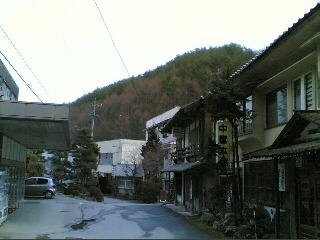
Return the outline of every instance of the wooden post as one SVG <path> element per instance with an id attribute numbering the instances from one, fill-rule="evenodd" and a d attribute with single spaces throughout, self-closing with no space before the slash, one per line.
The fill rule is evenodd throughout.
<path id="1" fill-rule="evenodd" d="M 194 203 L 195 199 L 195 174 L 192 174 L 191 186 L 192 192 L 191 196 L 192 200 L 191 203 L 192 201 L 192 208 L 191 210 L 193 214 L 195 210 L 195 201 Z"/>
<path id="2" fill-rule="evenodd" d="M 238 212 L 239 206 L 239 201 L 238 203 L 239 197 L 237 184 L 237 180 L 236 167 L 236 152 L 235 147 L 236 149 L 234 138 L 232 138 L 232 150 L 233 148 L 232 155 L 233 155 L 232 160 L 231 166 L 232 172 L 232 192 L 233 202 L 233 206 L 232 206 L 235 217 L 236 225 L 237 227 L 239 224 L 239 210 Z M 229 118 L 229 122 L 233 124 L 231 120 Z M 234 127 L 232 127 L 233 129 L 234 131 Z M 234 135 L 233 133 L 232 135 Z"/>
<path id="3" fill-rule="evenodd" d="M 239 156 L 238 147 L 238 127 L 236 123 L 236 120 L 234 120 L 234 121 L 232 124 L 234 132 L 234 141 L 235 145 L 234 149 L 235 153 L 235 158 L 237 171 L 236 176 L 237 174 L 237 185 L 238 195 L 237 197 L 239 200 L 238 212 L 240 220 L 240 224 L 242 223 L 242 219 L 243 201 L 242 186 L 242 182 L 240 170 Z M 238 197 L 239 195 L 239 199 Z"/>
<path id="4" fill-rule="evenodd" d="M 295 220 L 296 234 L 296 238 L 300 239 L 300 228 L 299 230 L 300 222 L 300 206 L 299 202 L 300 196 L 300 190 L 299 183 L 300 181 L 299 176 L 299 172 L 297 168 L 295 166 L 294 170 L 295 188 L 294 194 L 295 198 Z"/>
<path id="5" fill-rule="evenodd" d="M 185 176 L 183 172 L 181 173 L 182 177 L 182 202 L 183 206 L 186 206 L 185 197 L 186 199 L 186 193 L 185 188 L 186 190 L 185 181 Z"/>
<path id="6" fill-rule="evenodd" d="M 177 205 L 178 205 L 177 194 L 177 180 L 176 171 L 174 174 L 174 204 Z"/>
<path id="7" fill-rule="evenodd" d="M 168 191 L 168 195 L 170 199 L 166 199 L 169 201 L 167 202 L 171 202 L 172 195 L 170 194 L 172 193 L 171 188 L 171 172 L 168 172 L 169 176 Z"/>
<path id="8" fill-rule="evenodd" d="M 280 205 L 281 207 L 280 201 L 279 182 L 279 177 L 278 162 L 278 158 L 274 158 L 273 161 L 274 182 L 274 191 L 276 203 L 276 207 L 275 226 L 275 231 L 276 239 L 280 239 Z"/>

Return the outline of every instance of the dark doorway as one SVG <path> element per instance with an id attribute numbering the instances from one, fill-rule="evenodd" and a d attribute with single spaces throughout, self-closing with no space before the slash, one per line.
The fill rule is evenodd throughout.
<path id="1" fill-rule="evenodd" d="M 105 176 L 107 177 L 99 177 L 99 182 L 100 188 L 103 194 L 110 194 L 112 192 L 111 185 L 111 178 L 108 177 L 110 176 Z"/>

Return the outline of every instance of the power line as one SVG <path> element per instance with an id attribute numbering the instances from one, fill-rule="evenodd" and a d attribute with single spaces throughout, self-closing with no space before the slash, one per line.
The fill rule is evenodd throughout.
<path id="1" fill-rule="evenodd" d="M 15 45 L 5 31 L 0 24 L 0 27 L 3 32 L 12 45 L 19 55 L 30 71 L 36 79 L 40 85 L 47 94 L 51 99 L 52 100 L 53 100 L 49 93 L 47 91 L 41 83 L 40 81 L 34 73 L 23 57 L 18 50 Z"/>
<path id="2" fill-rule="evenodd" d="M 14 67 L 11 63 L 2 52 L 1 50 L 0 53 L 10 65 L 13 69 L 18 75 L 26 85 L 37 98 L 38 98 L 41 103 L 43 103 L 43 102 L 39 97 L 33 90 L 30 86 L 23 78 Z"/>
<path id="3" fill-rule="evenodd" d="M 110 31 L 103 17 L 99 7 L 96 1 L 97 0 L 93 0 L 95 4 L 101 18 L 107 31 L 114 46 L 117 52 L 124 67 L 130 79 L 137 94 L 139 95 L 136 87 L 128 70 L 126 64 L 125 64 L 121 55 L 115 43 L 115 41 L 114 41 Z"/>
<path id="4" fill-rule="evenodd" d="M 99 13 L 101 18 L 108 33 L 115 48 L 118 54 L 125 69 L 130 79 L 131 76 L 132 75 L 130 75 L 125 63 L 124 62 L 122 57 L 114 41 L 110 31 L 109 30 L 109 29 L 104 19 L 100 10 L 96 1 L 97 0 L 94 0 L 94 2 Z"/>

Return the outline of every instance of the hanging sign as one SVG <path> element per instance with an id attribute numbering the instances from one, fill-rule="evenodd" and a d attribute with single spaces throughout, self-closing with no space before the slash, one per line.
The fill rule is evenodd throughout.
<path id="1" fill-rule="evenodd" d="M 227 126 L 226 122 L 218 122 L 218 137 L 217 139 L 218 143 L 224 150 L 223 156 L 224 156 L 228 155 L 228 125 Z"/>
<path id="2" fill-rule="evenodd" d="M 286 178 L 285 163 L 280 163 L 278 164 L 279 178 L 279 191 L 286 191 Z"/>

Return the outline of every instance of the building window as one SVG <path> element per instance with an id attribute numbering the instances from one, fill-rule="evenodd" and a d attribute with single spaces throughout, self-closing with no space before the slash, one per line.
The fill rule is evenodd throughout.
<path id="1" fill-rule="evenodd" d="M 311 110 L 313 106 L 312 101 L 313 103 L 312 90 L 312 74 L 310 73 L 306 75 L 305 76 L 305 84 L 306 94 L 305 92 L 306 96 L 306 110 Z"/>
<path id="2" fill-rule="evenodd" d="M 198 144 L 199 142 L 199 128 L 195 128 L 189 132 L 189 146 L 191 146 L 195 144 Z"/>
<path id="3" fill-rule="evenodd" d="M 295 81 L 294 82 L 294 108 L 295 110 L 299 110 L 303 109 L 301 107 L 301 80 L 299 79 Z"/>
<path id="4" fill-rule="evenodd" d="M 273 168 L 272 161 L 261 161 L 259 162 L 250 162 L 245 164 L 244 171 L 244 195 L 246 201 L 253 201 L 257 203 L 264 204 L 269 204 L 274 202 L 274 192 L 272 182 L 273 184 L 273 178 L 272 171 L 269 170 Z"/>
<path id="5" fill-rule="evenodd" d="M 284 87 L 280 89 L 271 93 L 267 94 L 267 100 L 266 98 L 267 106 L 267 127 L 271 127 L 279 124 L 284 123 L 287 121 L 287 89 L 288 88 Z"/>
<path id="6" fill-rule="evenodd" d="M 118 187 L 121 188 L 134 189 L 134 184 L 133 180 L 131 180 L 124 178 L 120 178 L 118 183 Z"/>
<path id="7" fill-rule="evenodd" d="M 238 124 L 238 132 L 240 135 L 252 132 L 252 95 L 251 95 L 247 97 L 242 101 L 237 103 L 238 106 L 240 111 L 243 111 L 243 117 L 240 118 L 237 124 Z"/>
<path id="8" fill-rule="evenodd" d="M 112 165 L 113 163 L 113 153 L 101 153 L 100 155 L 99 164 L 102 165 Z"/>

